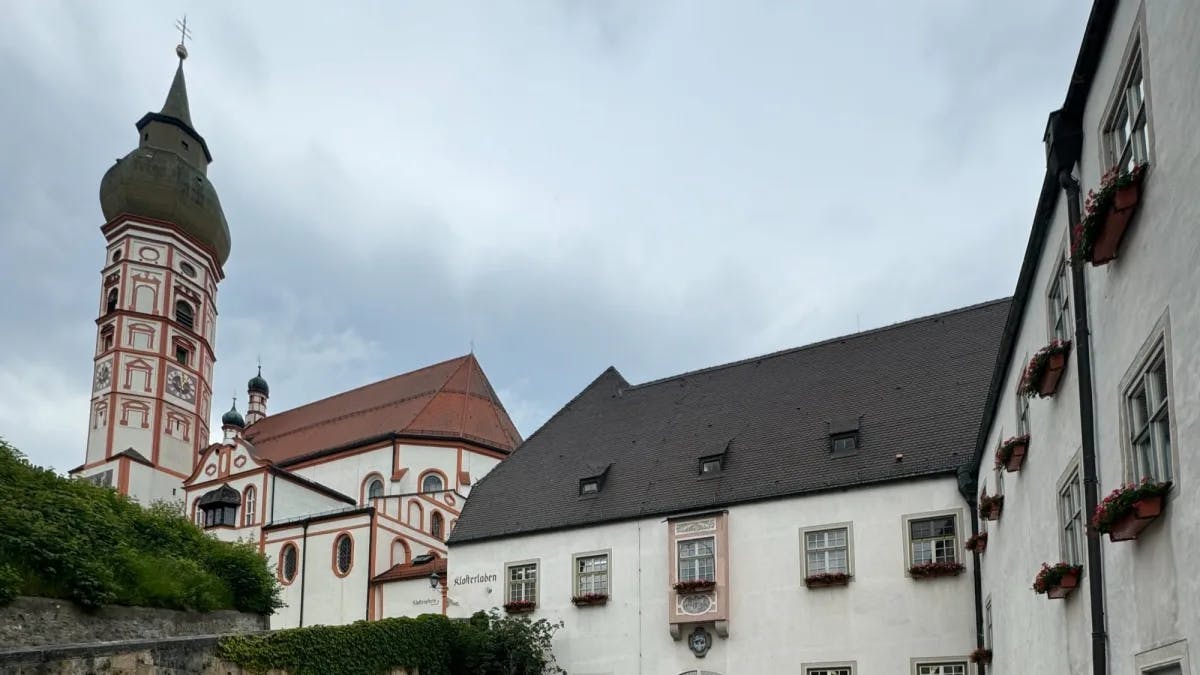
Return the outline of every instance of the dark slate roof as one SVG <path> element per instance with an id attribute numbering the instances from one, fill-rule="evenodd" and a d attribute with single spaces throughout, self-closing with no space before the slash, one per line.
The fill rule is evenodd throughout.
<path id="1" fill-rule="evenodd" d="M 450 539 L 452 543 L 680 512 L 890 480 L 955 472 L 970 459 L 1010 301 L 1003 299 L 794 349 L 632 386 L 611 366 L 473 488 Z M 831 457 L 829 439 L 832 426 L 845 427 L 847 418 L 859 421 L 860 448 Z M 581 499 L 578 482 L 608 464 L 601 494 Z M 698 477 L 699 457 L 724 453 L 723 471 L 715 477 Z"/>
<path id="2" fill-rule="evenodd" d="M 197 502 L 197 506 L 202 507 L 213 505 L 232 505 L 237 506 L 241 504 L 241 496 L 239 492 L 227 484 L 223 484 L 218 488 L 210 491 L 201 496 Z"/>

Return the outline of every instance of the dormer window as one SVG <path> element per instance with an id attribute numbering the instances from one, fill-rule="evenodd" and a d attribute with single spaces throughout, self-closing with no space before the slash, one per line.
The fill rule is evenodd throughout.
<path id="1" fill-rule="evenodd" d="M 710 476 L 720 473 L 723 469 L 723 463 L 724 455 L 714 455 L 700 458 L 699 463 L 699 472 L 700 476 Z"/>
<path id="2" fill-rule="evenodd" d="M 858 436 L 857 432 L 850 432 L 831 436 L 832 453 L 840 453 L 851 452 L 857 449 Z"/>
<path id="3" fill-rule="evenodd" d="M 603 488 L 607 473 L 610 465 L 606 464 L 600 465 L 593 464 L 586 467 L 587 472 L 579 481 L 579 497 L 593 497 L 598 495 Z"/>
<path id="4" fill-rule="evenodd" d="M 581 479 L 579 491 L 581 496 L 596 495 L 600 490 L 600 482 L 598 478 Z"/>

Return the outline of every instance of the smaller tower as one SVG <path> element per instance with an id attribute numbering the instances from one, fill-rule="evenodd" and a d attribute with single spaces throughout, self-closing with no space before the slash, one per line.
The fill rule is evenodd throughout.
<path id="1" fill-rule="evenodd" d="M 269 396 L 269 387 L 261 372 L 261 365 L 259 365 L 257 374 L 247 382 L 249 402 L 246 420 L 246 425 L 252 425 L 259 421 L 267 416 L 267 400 Z"/>
<path id="2" fill-rule="evenodd" d="M 234 397 L 232 408 L 222 415 L 222 427 L 225 443 L 232 443 L 239 436 L 246 425 L 245 421 L 240 413 L 236 408 L 236 397 Z"/>

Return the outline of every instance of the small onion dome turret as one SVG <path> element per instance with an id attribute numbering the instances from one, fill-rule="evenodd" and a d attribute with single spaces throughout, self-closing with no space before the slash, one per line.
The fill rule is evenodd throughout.
<path id="1" fill-rule="evenodd" d="M 249 380 L 247 385 L 249 393 L 259 393 L 269 398 L 269 387 L 267 381 L 262 377 L 261 370 L 261 365 L 258 369 L 258 374 Z"/>
<path id="2" fill-rule="evenodd" d="M 236 399 L 232 408 L 222 415 L 222 426 L 231 426 L 239 428 L 245 428 L 245 421 L 242 415 L 236 408 Z"/>

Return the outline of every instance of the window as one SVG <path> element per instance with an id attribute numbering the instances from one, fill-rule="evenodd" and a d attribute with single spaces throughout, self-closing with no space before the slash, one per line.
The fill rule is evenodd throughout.
<path id="1" fill-rule="evenodd" d="M 367 490 L 367 499 L 376 499 L 384 496 L 384 485 L 382 480 L 378 478 L 374 478 L 369 482 Z"/>
<path id="2" fill-rule="evenodd" d="M 1149 133 L 1146 107 L 1145 84 L 1143 75 L 1140 45 L 1134 47 L 1120 90 L 1116 94 L 1105 130 L 1108 158 L 1111 165 L 1127 171 L 1139 164 L 1149 162 Z"/>
<path id="3" fill-rule="evenodd" d="M 1060 485 L 1058 496 L 1062 559 L 1072 564 L 1082 564 L 1085 547 L 1084 537 L 1085 533 L 1084 526 L 1081 488 L 1078 467 L 1071 467 L 1065 480 Z"/>
<path id="4" fill-rule="evenodd" d="M 851 452 L 857 449 L 858 436 L 857 432 L 850 432 L 831 436 L 831 449 L 833 453 Z"/>
<path id="5" fill-rule="evenodd" d="M 113 253 L 112 258 L 113 263 L 120 261 L 122 257 L 122 253 L 119 249 Z"/>
<path id="6" fill-rule="evenodd" d="M 918 663 L 916 666 L 917 675 L 968 675 L 967 664 L 963 662 L 938 662 L 936 663 Z"/>
<path id="7" fill-rule="evenodd" d="M 289 583 L 293 581 L 296 575 L 298 554 L 296 545 L 289 543 L 284 545 L 281 551 L 280 572 L 281 581 L 285 583 Z"/>
<path id="8" fill-rule="evenodd" d="M 114 345 L 114 330 L 112 325 L 107 325 L 101 331 L 102 351 L 107 351 L 112 349 Z"/>
<path id="9" fill-rule="evenodd" d="M 1029 397 L 1021 394 L 1017 394 L 1016 412 L 1017 414 L 1017 427 L 1016 431 L 1018 436 L 1030 434 L 1029 419 Z M 1028 357 L 1023 362 L 1028 364 Z"/>
<path id="10" fill-rule="evenodd" d="M 1182 667 L 1179 663 L 1144 671 L 1145 675 L 1183 675 Z"/>
<path id="11" fill-rule="evenodd" d="M 336 538 L 334 543 L 335 573 L 339 576 L 346 576 L 350 571 L 352 566 L 353 542 L 350 535 L 343 533 Z"/>
<path id="12" fill-rule="evenodd" d="M 846 665 L 838 665 L 836 666 L 828 666 L 806 667 L 804 671 L 804 675 L 853 675 L 853 670 L 852 666 Z"/>
<path id="13" fill-rule="evenodd" d="M 175 320 L 189 330 L 194 329 L 194 312 L 192 306 L 183 301 L 178 301 L 175 306 Z"/>
<path id="14" fill-rule="evenodd" d="M 954 515 L 942 515 L 934 517 L 912 519 L 908 521 L 911 565 L 917 565 L 933 562 L 957 562 L 957 537 L 956 519 Z"/>
<path id="15" fill-rule="evenodd" d="M 994 649 L 993 634 L 992 605 L 990 596 L 985 603 L 985 622 L 984 647 L 988 649 Z"/>
<path id="16" fill-rule="evenodd" d="M 678 581 L 715 581 L 715 540 L 711 537 L 677 541 L 678 567 Z"/>
<path id="17" fill-rule="evenodd" d="M 237 507 L 230 505 L 222 505 L 204 509 L 204 527 L 208 528 L 220 526 L 224 526 L 237 527 Z"/>
<path id="18" fill-rule="evenodd" d="M 1048 293 L 1048 304 L 1051 334 L 1052 339 L 1066 341 L 1071 339 L 1071 320 L 1068 276 L 1069 266 L 1064 256 L 1059 260 L 1056 272 Z"/>
<path id="19" fill-rule="evenodd" d="M 699 472 L 701 476 L 709 475 L 713 475 L 723 470 L 723 455 L 716 455 L 714 456 L 704 457 L 700 459 L 700 465 Z"/>
<path id="20" fill-rule="evenodd" d="M 430 473 L 423 477 L 421 485 L 421 492 L 436 492 L 444 490 L 444 483 L 441 477 L 438 474 Z"/>
<path id="21" fill-rule="evenodd" d="M 118 291 L 115 287 L 108 291 L 106 298 L 106 313 L 110 313 L 116 311 L 118 302 Z"/>
<path id="22" fill-rule="evenodd" d="M 185 261 L 180 262 L 179 270 L 186 276 L 190 278 L 195 278 L 197 274 L 196 269 L 189 263 Z"/>
<path id="23" fill-rule="evenodd" d="M 805 566 L 805 577 L 819 574 L 850 573 L 849 544 L 849 526 L 803 531 L 803 539 Z"/>
<path id="24" fill-rule="evenodd" d="M 507 573 L 507 602 L 537 602 L 537 562 L 508 565 Z"/>
<path id="25" fill-rule="evenodd" d="M 609 553 L 580 555 L 575 557 L 575 578 L 574 583 L 575 595 L 600 594 L 609 594 Z"/>
<path id="26" fill-rule="evenodd" d="M 190 358 L 190 354 L 189 350 L 181 346 L 176 346 L 175 351 L 175 355 L 177 362 L 183 365 L 188 365 Z"/>
<path id="27" fill-rule="evenodd" d="M 582 479 L 580 482 L 580 486 L 579 491 L 582 496 L 599 494 L 599 479 L 592 478 L 590 479 Z"/>
<path id="28" fill-rule="evenodd" d="M 243 522 L 244 526 L 249 526 L 255 524 L 256 506 L 256 488 L 253 486 L 248 486 L 245 491 L 243 501 Z"/>
<path id="29" fill-rule="evenodd" d="M 1172 480 L 1174 474 L 1172 455 L 1169 413 L 1169 385 L 1164 351 L 1161 345 L 1148 363 L 1135 377 L 1126 394 L 1133 470 L 1133 478 L 1137 481 L 1146 478 L 1161 482 Z"/>
<path id="30" fill-rule="evenodd" d="M 443 540 L 444 518 L 440 513 L 436 511 L 432 513 L 430 520 L 430 532 L 433 537 L 439 540 Z"/>

